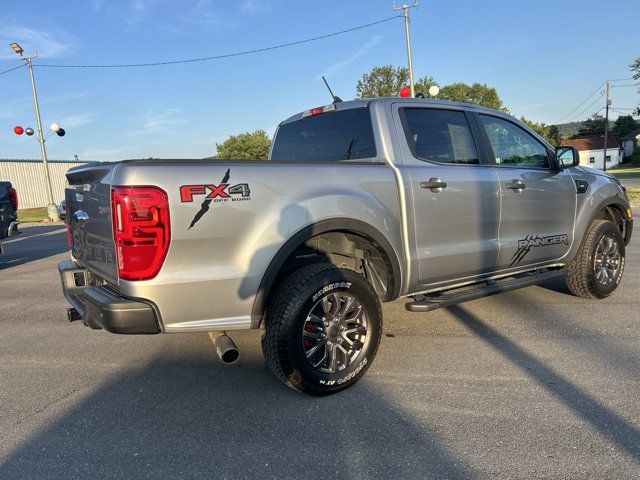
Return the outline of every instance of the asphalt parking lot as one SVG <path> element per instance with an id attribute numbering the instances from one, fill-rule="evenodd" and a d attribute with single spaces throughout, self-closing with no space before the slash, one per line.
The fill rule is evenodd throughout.
<path id="1" fill-rule="evenodd" d="M 587 301 L 570 296 L 560 283 L 537 286 L 425 314 L 409 314 L 399 301 L 384 306 L 386 336 L 368 374 L 353 388 L 328 398 L 306 397 L 284 387 L 268 372 L 260 352 L 258 331 L 233 334 L 242 354 L 239 363 L 228 367 L 219 362 L 206 335 L 117 336 L 68 323 L 55 264 L 67 256 L 65 230 L 58 225 L 23 228 L 24 233 L 6 243 L 0 264 L 0 479 L 143 478 L 547 478 L 640 478 L 640 243 L 636 237 L 627 250 L 627 268 L 619 292 L 605 301 Z"/>

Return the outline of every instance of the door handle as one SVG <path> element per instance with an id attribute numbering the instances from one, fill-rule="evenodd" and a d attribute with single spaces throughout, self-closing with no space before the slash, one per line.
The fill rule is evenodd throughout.
<path id="1" fill-rule="evenodd" d="M 521 193 L 526 187 L 526 186 L 523 181 L 519 179 L 516 179 L 509 182 L 506 184 L 506 188 L 509 189 L 513 190 L 517 193 Z"/>
<path id="2" fill-rule="evenodd" d="M 426 182 L 421 182 L 421 188 L 430 189 L 432 192 L 437 193 L 441 192 L 443 189 L 447 188 L 447 183 L 436 177 L 432 177 Z"/>

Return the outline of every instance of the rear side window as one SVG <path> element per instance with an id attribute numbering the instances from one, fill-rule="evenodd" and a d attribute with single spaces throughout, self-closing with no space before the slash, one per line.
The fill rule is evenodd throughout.
<path id="1" fill-rule="evenodd" d="M 278 129 L 271 155 L 271 160 L 281 160 L 314 161 L 328 160 L 333 161 L 376 157 L 376 151 L 369 108 L 357 108 L 346 110 L 323 113 L 285 124 Z"/>
<path id="2" fill-rule="evenodd" d="M 405 108 L 403 111 L 406 122 L 405 132 L 409 146 L 416 157 L 423 160 L 440 163 L 479 164 L 479 159 L 474 141 L 466 118 L 463 112 L 457 111 L 420 108 Z"/>
<path id="3" fill-rule="evenodd" d="M 508 121 L 487 115 L 480 115 L 481 120 L 493 149 L 496 163 L 500 165 L 525 168 L 549 168 L 547 149 L 541 143 L 523 129 Z"/>

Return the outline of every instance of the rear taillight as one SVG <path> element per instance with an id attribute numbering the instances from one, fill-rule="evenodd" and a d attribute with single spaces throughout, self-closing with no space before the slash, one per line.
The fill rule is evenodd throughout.
<path id="1" fill-rule="evenodd" d="M 67 230 L 66 234 L 67 238 L 67 244 L 69 249 L 72 249 L 73 247 L 73 235 L 71 229 L 71 228 L 68 224 L 67 226 Z"/>
<path id="2" fill-rule="evenodd" d="M 148 186 L 122 186 L 111 188 L 111 200 L 114 238 L 115 242 L 119 277 L 128 280 L 144 280 L 153 278 L 158 274 L 168 250 L 170 238 L 169 208 L 167 194 L 160 188 Z"/>
<path id="3" fill-rule="evenodd" d="M 8 192 L 11 204 L 14 211 L 18 211 L 18 197 L 17 192 L 14 187 L 10 187 Z"/>

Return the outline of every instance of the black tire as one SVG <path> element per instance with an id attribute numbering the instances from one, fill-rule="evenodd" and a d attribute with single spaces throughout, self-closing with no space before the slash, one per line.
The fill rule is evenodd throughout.
<path id="1" fill-rule="evenodd" d="M 374 289 L 364 277 L 353 271 L 328 264 L 312 264 L 304 267 L 292 273 L 282 282 L 269 303 L 262 333 L 262 347 L 266 362 L 275 375 L 291 388 L 312 395 L 328 395 L 345 389 L 356 383 L 364 374 L 371 364 L 377 352 L 382 330 L 382 313 L 379 299 Z M 304 330 L 308 330 L 309 316 L 325 298 L 337 294 L 339 304 L 346 305 L 346 299 L 353 298 L 359 303 L 358 308 L 365 314 L 366 327 L 363 342 L 357 342 L 361 347 L 351 360 L 343 356 L 344 363 L 342 370 L 331 373 L 315 368 L 307 357 L 309 350 L 305 350 Z M 327 338 L 317 352 L 327 355 L 327 344 L 331 345 Z M 321 332 L 327 323 L 320 322 Z M 335 328 L 330 335 L 335 335 Z M 354 316 L 362 318 L 362 314 Z"/>
<path id="2" fill-rule="evenodd" d="M 566 279 L 567 288 L 575 295 L 582 298 L 601 299 L 609 296 L 615 291 L 622 278 L 625 262 L 625 245 L 621 232 L 613 222 L 604 220 L 594 220 L 588 230 L 583 244 L 575 257 L 568 266 L 568 274 Z M 616 244 L 620 255 L 619 268 L 609 285 L 604 285 L 596 279 L 596 265 L 598 260 L 596 252 L 603 237 L 611 238 Z"/>

